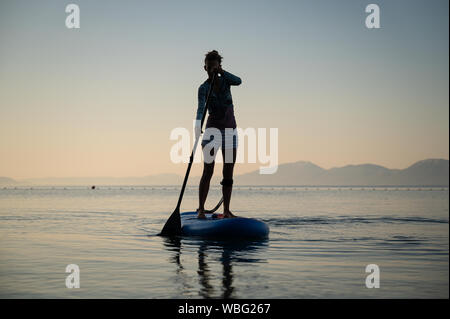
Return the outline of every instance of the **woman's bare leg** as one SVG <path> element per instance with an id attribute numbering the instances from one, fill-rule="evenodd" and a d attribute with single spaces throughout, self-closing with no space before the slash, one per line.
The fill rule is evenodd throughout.
<path id="1" fill-rule="evenodd" d="M 231 212 L 229 208 L 231 199 L 232 189 L 232 185 L 228 184 L 225 182 L 223 186 L 222 187 L 222 191 L 224 202 L 223 201 L 224 209 L 224 216 L 225 218 L 230 217 L 235 217 Z M 226 163 L 225 158 L 225 152 L 221 152 L 223 153 L 223 160 L 224 164 L 223 169 L 223 180 L 225 181 L 232 181 L 233 179 L 233 174 L 234 166 L 236 159 L 236 149 L 233 149 L 233 159 L 232 163 Z"/>
<path id="2" fill-rule="evenodd" d="M 212 163 L 204 163 L 203 173 L 200 181 L 199 188 L 199 207 L 197 210 L 199 219 L 200 218 L 205 218 L 204 207 L 209 190 L 210 185 L 210 181 L 213 175 L 215 162 L 213 160 Z"/>

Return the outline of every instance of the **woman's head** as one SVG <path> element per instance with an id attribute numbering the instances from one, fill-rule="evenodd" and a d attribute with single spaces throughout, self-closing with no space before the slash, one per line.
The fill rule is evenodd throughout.
<path id="1" fill-rule="evenodd" d="M 205 62 L 205 64 L 204 68 L 208 73 L 209 74 L 213 71 L 217 69 L 221 66 L 222 56 L 216 50 L 212 50 L 206 54 L 204 62 Z"/>

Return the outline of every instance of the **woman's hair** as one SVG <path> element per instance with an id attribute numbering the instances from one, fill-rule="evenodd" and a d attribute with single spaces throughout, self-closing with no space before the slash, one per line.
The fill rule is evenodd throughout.
<path id="1" fill-rule="evenodd" d="M 219 51 L 213 50 L 209 52 L 205 55 L 205 64 L 208 61 L 218 61 L 219 64 L 221 64 L 222 58 L 221 54 L 220 56 L 218 52 Z"/>

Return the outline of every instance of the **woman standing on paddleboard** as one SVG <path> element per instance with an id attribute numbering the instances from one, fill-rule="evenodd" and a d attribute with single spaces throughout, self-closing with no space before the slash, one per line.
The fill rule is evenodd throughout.
<path id="1" fill-rule="evenodd" d="M 221 64 L 222 58 L 216 50 L 206 53 L 204 70 L 208 73 L 208 79 L 199 87 L 198 94 L 198 105 L 195 130 L 197 138 L 201 132 L 201 121 L 205 107 L 207 94 L 215 74 L 216 75 L 208 104 L 208 118 L 205 131 L 202 142 L 202 146 L 204 158 L 204 166 L 199 188 L 199 207 L 197 210 L 198 218 L 205 218 L 205 211 L 204 206 L 209 189 L 210 183 L 214 170 L 214 161 L 218 148 L 222 147 L 223 164 L 223 180 L 221 181 L 222 189 L 224 210 L 223 217 L 226 218 L 235 217 L 231 212 L 229 208 L 232 190 L 233 180 L 233 171 L 236 158 L 236 152 L 238 141 L 236 131 L 236 123 L 234 115 L 233 104 L 231 93 L 230 86 L 242 84 L 240 78 L 222 69 Z"/>

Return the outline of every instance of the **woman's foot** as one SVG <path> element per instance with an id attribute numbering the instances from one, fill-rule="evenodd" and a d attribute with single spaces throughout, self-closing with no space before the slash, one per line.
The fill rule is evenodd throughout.
<path id="1" fill-rule="evenodd" d="M 197 209 L 197 218 L 202 219 L 206 219 L 206 217 L 204 209 Z"/>
<path id="2" fill-rule="evenodd" d="M 238 216 L 235 216 L 235 215 L 230 212 L 232 211 L 227 211 L 229 212 L 224 212 L 223 214 L 223 218 L 234 218 Z"/>

